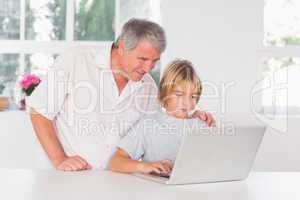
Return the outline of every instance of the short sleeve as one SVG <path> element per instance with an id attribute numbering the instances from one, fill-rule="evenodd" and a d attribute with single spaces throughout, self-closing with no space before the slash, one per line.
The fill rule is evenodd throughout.
<path id="1" fill-rule="evenodd" d="M 69 81 L 71 71 L 73 64 L 72 53 L 66 53 L 68 54 L 63 54 L 57 57 L 55 61 L 53 66 L 48 70 L 47 74 L 41 77 L 41 81 L 39 85 L 35 89 L 33 92 L 26 100 L 27 105 L 35 110 L 50 120 L 53 120 L 56 116 L 61 110 L 66 97 L 67 97 L 70 85 Z"/>
<path id="2" fill-rule="evenodd" d="M 134 126 L 136 127 L 131 128 L 129 132 L 126 136 L 121 139 L 117 146 L 117 147 L 122 149 L 128 153 L 132 160 L 137 160 L 141 159 L 144 154 L 145 148 L 145 140 L 143 131 L 141 125 L 140 127 L 140 123 L 139 123 Z"/>

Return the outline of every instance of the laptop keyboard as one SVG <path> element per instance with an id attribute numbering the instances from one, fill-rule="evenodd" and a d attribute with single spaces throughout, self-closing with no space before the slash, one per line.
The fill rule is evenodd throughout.
<path id="1" fill-rule="evenodd" d="M 150 175 L 157 177 L 170 178 L 170 175 L 168 174 L 162 173 L 158 174 L 153 172 L 154 173 L 150 173 Z"/>

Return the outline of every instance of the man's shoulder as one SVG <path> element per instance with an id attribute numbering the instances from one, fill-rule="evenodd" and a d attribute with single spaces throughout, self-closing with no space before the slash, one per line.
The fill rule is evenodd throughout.
<path id="1" fill-rule="evenodd" d="M 62 65 L 67 65 L 67 63 L 73 63 L 75 59 L 75 58 L 79 58 L 88 54 L 89 50 L 87 49 L 83 49 L 80 47 L 70 47 L 63 51 L 64 52 L 59 53 L 55 61 L 56 61 L 57 64 L 62 63 L 64 64 Z"/>
<path id="2" fill-rule="evenodd" d="M 93 56 L 100 55 L 106 51 L 108 50 L 106 49 L 110 47 L 109 46 L 108 44 L 102 44 L 104 45 L 84 46 L 77 46 L 68 48 L 63 52 L 60 55 L 70 56 L 75 57 L 82 56 L 86 56 L 88 55 Z"/>
<path id="3" fill-rule="evenodd" d="M 62 63 L 62 66 L 64 66 L 64 68 L 72 68 L 68 70 L 73 70 L 77 67 L 77 62 L 79 67 L 80 64 L 80 68 L 83 68 L 83 66 L 90 67 L 98 66 L 107 67 L 108 64 L 109 66 L 110 54 L 110 43 L 100 45 L 82 46 L 71 47 L 67 49 L 58 55 L 56 62 L 58 64 Z M 84 65 L 83 65 L 79 63 L 84 63 Z"/>

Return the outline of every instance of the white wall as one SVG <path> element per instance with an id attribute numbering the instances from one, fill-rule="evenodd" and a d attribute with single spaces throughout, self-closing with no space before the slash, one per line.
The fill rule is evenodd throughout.
<path id="1" fill-rule="evenodd" d="M 249 117 L 253 117 L 250 106 L 251 89 L 260 78 L 261 69 L 260 60 L 260 51 L 262 46 L 263 34 L 263 0 L 257 0 L 250 1 L 240 0 L 233 0 L 229 1 L 221 0 L 200 1 L 192 0 L 162 0 L 162 22 L 168 37 L 168 46 L 166 51 L 163 56 L 163 66 L 171 60 L 175 58 L 185 58 L 189 59 L 194 63 L 203 82 L 214 84 L 218 90 L 219 94 L 215 97 L 208 98 L 208 95 L 215 94 L 206 83 L 204 90 L 204 96 L 200 104 L 203 109 L 210 110 L 220 117 L 227 113 L 235 113 Z M 299 156 L 300 148 L 300 137 L 298 133 L 300 117 L 290 117 L 288 120 L 289 130 L 285 133 L 280 133 L 269 128 L 266 134 L 257 158 L 254 168 L 256 170 L 269 170 L 273 171 L 292 170 L 300 170 L 300 160 Z M 222 94 L 221 89 L 224 83 L 228 85 L 235 83 L 227 91 L 226 95 Z"/>
<path id="2" fill-rule="evenodd" d="M 190 59 L 197 68 L 200 76 L 205 81 L 213 82 L 217 87 L 221 87 L 222 83 L 229 83 L 234 82 L 235 85 L 229 88 L 228 93 L 228 111 L 233 112 L 249 112 L 249 97 L 251 88 L 259 76 L 258 54 L 257 53 L 262 41 L 262 9 L 257 9 L 262 7 L 263 1 L 258 0 L 254 1 L 243 1 L 237 0 L 225 1 L 215 0 L 205 1 L 185 0 L 187 1 L 175 0 L 166 0 L 162 2 L 162 20 L 167 34 L 168 44 L 167 50 L 164 54 L 163 61 L 168 62 L 172 59 L 177 57 Z M 210 100 L 203 99 L 201 104 L 206 108 L 219 111 L 221 110 L 218 99 Z"/>

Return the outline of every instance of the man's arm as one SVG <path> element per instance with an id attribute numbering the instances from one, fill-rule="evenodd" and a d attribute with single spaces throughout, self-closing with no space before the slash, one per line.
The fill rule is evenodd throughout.
<path id="1" fill-rule="evenodd" d="M 65 153 L 63 148 L 60 142 L 57 137 L 55 129 L 52 121 L 46 118 L 31 108 L 30 116 L 32 124 L 38 139 L 40 143 L 56 169 L 67 171 L 72 171 L 86 169 L 90 169 L 91 167 L 85 160 L 78 156 L 68 157 Z"/>

